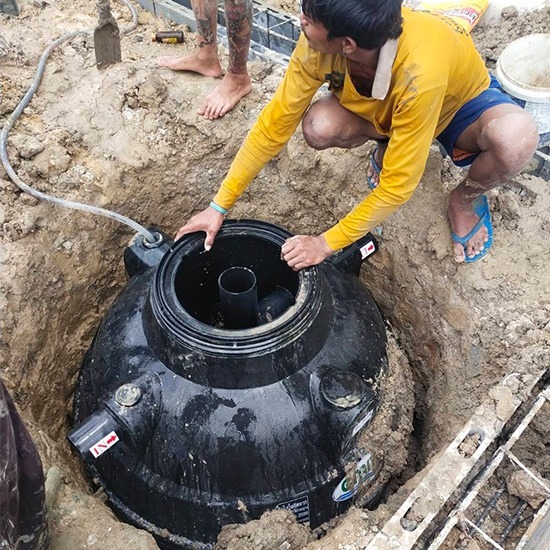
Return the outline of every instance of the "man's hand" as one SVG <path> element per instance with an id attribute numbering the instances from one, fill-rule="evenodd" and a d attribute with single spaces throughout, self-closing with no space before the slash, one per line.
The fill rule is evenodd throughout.
<path id="1" fill-rule="evenodd" d="M 281 257 L 293 270 L 297 271 L 301 269 L 319 264 L 334 252 L 328 245 L 323 235 L 316 236 L 298 235 L 287 239 L 283 245 L 281 251 Z"/>
<path id="2" fill-rule="evenodd" d="M 206 233 L 206 237 L 204 245 L 206 251 L 209 251 L 213 245 L 214 239 L 218 232 L 223 222 L 223 215 L 209 206 L 204 210 L 190 219 L 185 225 L 180 228 L 175 237 L 176 240 L 187 234 L 199 231 L 203 231 Z"/>

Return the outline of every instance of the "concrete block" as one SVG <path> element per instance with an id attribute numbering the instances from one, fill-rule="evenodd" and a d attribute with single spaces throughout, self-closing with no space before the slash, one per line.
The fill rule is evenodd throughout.
<path id="1" fill-rule="evenodd" d="M 178 24 L 184 24 L 189 26 L 191 30 L 195 30 L 195 19 L 192 11 L 171 0 L 154 0 L 154 13 L 159 17 L 168 19 Z"/>

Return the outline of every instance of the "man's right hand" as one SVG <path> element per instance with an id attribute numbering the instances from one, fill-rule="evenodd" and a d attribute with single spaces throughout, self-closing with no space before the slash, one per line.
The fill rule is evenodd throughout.
<path id="1" fill-rule="evenodd" d="M 175 237 L 176 240 L 180 239 L 183 235 L 199 231 L 203 231 L 206 233 L 206 237 L 204 245 L 206 251 L 210 250 L 214 242 L 214 240 L 223 222 L 224 216 L 209 206 L 204 210 L 191 218 L 185 225 L 180 228 Z"/>

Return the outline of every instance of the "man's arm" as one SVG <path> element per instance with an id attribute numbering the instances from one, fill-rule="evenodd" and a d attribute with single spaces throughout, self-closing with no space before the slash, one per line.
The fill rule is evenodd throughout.
<path id="1" fill-rule="evenodd" d="M 305 235 L 296 236 L 286 241 L 282 249 L 282 257 L 295 271 L 320 263 L 336 251 L 353 243 L 379 224 L 411 197 L 421 179 L 429 153 L 444 95 L 444 88 L 435 88 L 405 99 L 398 107 L 392 120 L 391 137 L 384 159 L 379 185 L 358 205 L 334 226 L 322 234 L 314 237 Z"/>
<path id="2" fill-rule="evenodd" d="M 393 118 L 389 145 L 384 156 L 379 185 L 358 205 L 334 226 L 325 232 L 324 236 L 331 249 L 338 250 L 356 241 L 384 220 L 399 207 L 409 200 L 419 183 L 424 171 L 444 97 L 444 89 L 435 88 L 411 98 L 399 105 Z"/>
<path id="3" fill-rule="evenodd" d="M 284 78 L 271 100 L 262 111 L 233 161 L 229 171 L 213 200 L 214 207 L 209 207 L 194 217 L 178 231 L 176 238 L 193 231 L 207 231 L 207 239 L 204 244 L 211 246 L 219 228 L 223 221 L 223 216 L 234 204 L 249 184 L 265 165 L 277 155 L 293 134 L 309 105 L 315 93 L 324 81 L 318 77 L 316 73 L 318 54 L 309 48 L 305 39 L 301 37 L 293 54 Z"/>
<path id="4" fill-rule="evenodd" d="M 310 49 L 305 39 L 301 37 L 291 59 L 283 80 L 270 101 L 266 106 L 250 131 L 235 158 L 226 177 L 213 201 L 223 208 L 229 210 L 241 195 L 252 180 L 268 162 L 278 154 L 294 133 L 318 88 L 323 84 L 324 80 L 319 78 L 316 72 L 318 53 Z"/>

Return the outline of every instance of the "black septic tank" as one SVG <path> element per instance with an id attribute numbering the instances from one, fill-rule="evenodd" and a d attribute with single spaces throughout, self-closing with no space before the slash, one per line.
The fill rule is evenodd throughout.
<path id="1" fill-rule="evenodd" d="M 105 317 L 84 360 L 75 395 L 76 426 L 68 438 L 83 457 L 95 481 L 103 487 L 114 509 L 126 520 L 153 533 L 162 548 L 212 548 L 222 526 L 256 519 L 269 509 L 286 508 L 314 528 L 348 508 L 358 487 L 376 478 L 370 455 L 357 452 L 357 439 L 364 436 L 380 402 L 376 381 L 387 365 L 385 328 L 378 308 L 357 277 L 362 258 L 374 251 L 375 242 L 369 237 L 319 266 L 294 273 L 280 257 L 280 248 L 290 233 L 274 225 L 255 221 L 227 221 L 222 227 L 211 251 L 204 253 L 204 233 L 192 234 L 175 243 L 167 239 L 147 248 L 139 234 L 125 251 L 125 263 L 131 279 Z M 346 479 L 345 466 L 357 465 L 355 479 Z"/>

